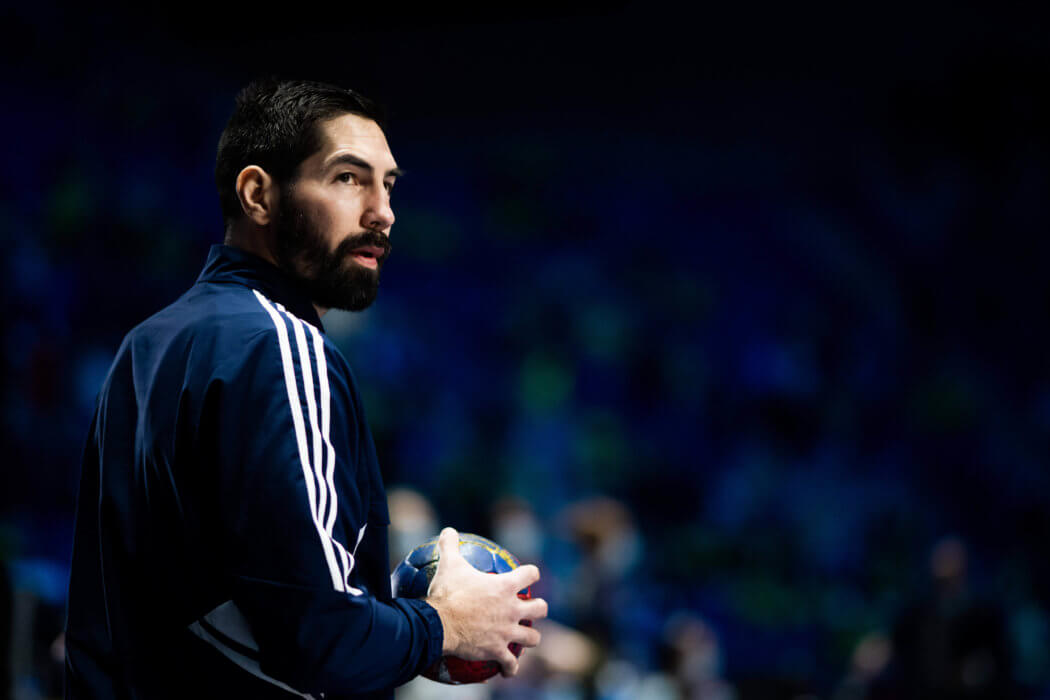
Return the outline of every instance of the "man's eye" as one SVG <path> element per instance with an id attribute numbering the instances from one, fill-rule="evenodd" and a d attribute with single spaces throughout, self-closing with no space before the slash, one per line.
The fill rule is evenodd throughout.
<path id="1" fill-rule="evenodd" d="M 345 172 L 337 176 L 337 180 L 347 183 L 356 182 L 356 177 L 353 173 L 349 172 Z"/>

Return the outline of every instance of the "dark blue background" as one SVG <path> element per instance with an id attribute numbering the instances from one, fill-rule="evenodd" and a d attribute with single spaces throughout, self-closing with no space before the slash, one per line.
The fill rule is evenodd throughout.
<path id="1" fill-rule="evenodd" d="M 1030 8 L 707 7 L 688 15 L 655 5 L 499 10 L 478 6 L 423 11 L 289 5 L 277 11 L 168 5 L 126 13 L 37 2 L 3 10 L 0 233 L 3 247 L 3 469 L 0 473 L 0 554 L 22 599 L 38 600 L 34 651 L 16 651 L 17 683 L 53 694 L 45 648 L 60 626 L 80 452 L 98 387 L 124 332 L 189 287 L 222 231 L 212 176 L 215 147 L 238 87 L 264 73 L 336 81 L 387 104 L 391 149 L 407 173 L 395 191 L 394 249 L 376 305 L 362 315 L 324 318 L 358 375 L 388 484 L 407 484 L 429 497 L 444 523 L 491 536 L 492 503 L 505 495 L 525 500 L 543 524 L 552 617 L 585 631 L 639 673 L 674 670 L 668 619 L 703 619 L 719 638 L 721 676 L 744 698 L 843 693 L 858 641 L 873 633 L 891 639 L 913 610 L 931 609 L 930 547 L 952 535 L 968 548 L 968 604 L 989 612 L 1011 685 L 998 696 L 1049 696 L 1050 588 L 1047 448 L 1050 444 L 1048 225 L 1048 45 L 1045 15 Z M 597 598 L 582 606 L 571 593 L 594 564 L 592 545 L 570 514 L 601 496 L 624 505 L 639 552 L 624 571 L 601 572 Z M 579 681 L 580 692 L 613 698 L 594 678 Z M 903 647 L 879 677 L 900 679 Z"/>

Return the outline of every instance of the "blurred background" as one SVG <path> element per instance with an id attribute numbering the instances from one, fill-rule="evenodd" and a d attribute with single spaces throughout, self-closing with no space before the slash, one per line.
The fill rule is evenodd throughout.
<path id="1" fill-rule="evenodd" d="M 0 167 L 2 466 L 0 470 L 0 640 L 0 698 L 60 697 L 63 618 L 79 460 L 97 391 L 124 333 L 191 286 L 222 230 L 212 174 L 217 140 L 241 85 L 268 73 L 338 82 L 387 105 L 391 148 L 406 174 L 395 192 L 394 250 L 375 306 L 360 314 L 330 313 L 323 322 L 357 373 L 390 494 L 395 559 L 446 524 L 493 538 L 544 571 L 536 592 L 552 605 L 542 647 L 525 653 L 521 677 L 455 690 L 420 680 L 399 691 L 399 698 L 703 699 L 1050 698 L 1050 391 L 1048 239 L 1050 45 L 1045 11 L 1027 7 L 719 5 L 683 13 L 651 3 L 496 8 L 479 3 L 414 11 L 344 5 L 230 9 L 178 3 L 124 12 L 43 0 L 0 9 L 4 152 Z"/>

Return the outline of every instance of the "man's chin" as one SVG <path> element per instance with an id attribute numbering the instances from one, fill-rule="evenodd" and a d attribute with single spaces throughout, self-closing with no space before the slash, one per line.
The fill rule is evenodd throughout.
<path id="1" fill-rule="evenodd" d="M 314 303 L 325 308 L 334 308 L 349 311 L 360 311 L 366 309 L 375 301 L 378 291 L 378 274 L 373 279 L 366 282 L 359 278 L 345 284 L 319 284 L 315 282 L 310 285 L 311 296 Z"/>
<path id="2" fill-rule="evenodd" d="M 312 272 L 308 271 L 311 266 L 300 258 L 290 265 L 293 276 L 297 278 L 309 295 L 313 303 L 323 308 L 351 311 L 362 311 L 373 303 L 377 295 L 382 261 L 378 261 L 375 269 L 362 265 L 348 255 L 338 257 L 332 256 L 316 264 Z"/>

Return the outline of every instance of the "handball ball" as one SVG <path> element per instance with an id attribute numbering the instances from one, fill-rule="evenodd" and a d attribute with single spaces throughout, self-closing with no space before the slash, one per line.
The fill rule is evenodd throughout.
<path id="1" fill-rule="evenodd" d="M 394 597 L 411 598 L 422 598 L 426 596 L 431 582 L 436 572 L 440 555 L 437 538 L 432 538 L 413 549 L 397 567 L 391 577 Z M 506 573 L 521 565 L 515 556 L 495 542 L 473 534 L 460 533 L 459 551 L 474 568 L 486 573 Z M 424 670 L 422 675 L 432 680 L 454 685 L 481 682 L 499 673 L 500 667 L 496 661 L 470 661 L 446 655 Z M 520 656 L 522 649 L 520 644 L 512 643 L 508 647 L 515 656 Z M 519 598 L 526 599 L 531 598 L 530 589 L 526 588 L 518 593 Z M 530 621 L 522 620 L 521 624 L 532 626 Z"/>

